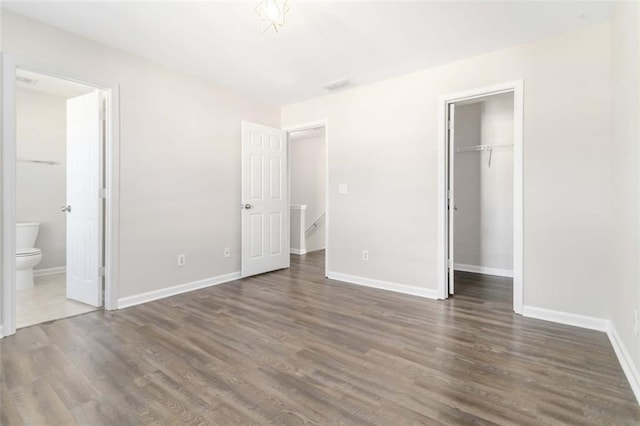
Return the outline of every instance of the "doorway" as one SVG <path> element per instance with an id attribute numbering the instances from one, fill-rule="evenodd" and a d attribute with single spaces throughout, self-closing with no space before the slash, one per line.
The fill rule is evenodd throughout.
<path id="1" fill-rule="evenodd" d="M 329 206 L 327 192 L 328 170 L 328 123 L 324 120 L 290 127 L 284 130 L 246 121 L 242 121 L 242 171 L 241 194 L 241 276 L 247 277 L 290 267 L 292 255 L 307 254 L 307 243 L 324 265 L 324 276 L 327 276 L 328 262 L 324 259 L 328 248 Z M 296 215 L 293 220 L 297 225 L 297 236 L 293 236 L 291 230 L 292 214 L 299 215 L 303 209 L 295 207 L 311 203 L 298 203 L 291 210 L 291 144 L 300 142 L 299 138 L 315 140 L 312 148 L 315 158 L 306 158 L 324 170 L 306 175 L 305 180 L 313 181 L 313 192 L 314 216 L 302 223 Z M 294 168 L 306 167 L 297 160 Z M 305 153 L 310 145 L 299 146 Z M 292 237 L 298 238 L 292 246 Z M 318 153 L 318 147 L 325 152 Z M 300 240 L 305 247 L 303 252 Z"/>
<path id="2" fill-rule="evenodd" d="M 292 262 L 298 261 L 297 257 L 304 256 L 316 259 L 324 264 L 326 244 L 326 139 L 324 126 L 317 127 L 288 132 L 290 196 L 290 250 Z"/>
<path id="3" fill-rule="evenodd" d="M 452 103 L 450 117 L 453 128 L 449 135 L 452 156 L 449 186 L 453 208 L 449 229 L 452 234 L 453 262 L 453 276 L 449 283 L 449 295 L 468 295 L 487 302 L 503 302 L 508 309 L 512 310 L 513 243 L 513 92 L 508 92 L 470 100 Z"/>
<path id="4" fill-rule="evenodd" d="M 327 278 L 329 269 L 329 152 L 328 119 L 291 126 L 286 129 L 288 142 L 290 206 L 291 252 L 291 262 L 310 264 L 314 265 L 314 269 L 323 271 L 322 278 Z"/>
<path id="5" fill-rule="evenodd" d="M 445 96 L 441 100 L 440 116 L 442 120 L 439 148 L 439 192 L 441 196 L 439 203 L 440 226 L 438 231 L 440 264 L 438 285 L 440 298 L 445 299 L 463 290 L 501 299 L 508 293 L 515 313 L 521 313 L 523 304 L 522 245 L 522 110 L 522 80 Z"/>
<path id="6" fill-rule="evenodd" d="M 76 79 L 57 76 L 22 63 L 17 64 L 10 55 L 0 53 L 2 106 L 2 281 L 2 323 L 0 327 L 0 337 L 14 334 L 17 328 L 98 308 L 117 309 L 119 171 L 119 88 L 86 83 Z M 18 290 L 18 280 L 22 286 L 33 287 L 46 281 L 66 298 L 85 304 L 80 311 L 66 308 L 49 317 L 17 319 L 18 304 L 24 301 Z M 47 113 L 45 106 L 54 104 L 57 112 Z M 33 305 L 24 310 L 44 309 Z M 52 301 L 49 296 L 44 296 L 45 304 Z"/>
<path id="7" fill-rule="evenodd" d="M 100 111 L 104 109 L 104 93 L 90 86 L 25 70 L 17 70 L 16 75 L 16 227 L 16 329 L 92 311 L 102 306 L 102 282 L 97 271 L 92 275 L 91 264 L 102 264 L 103 243 L 102 204 L 97 195 L 90 192 L 92 182 L 96 193 L 102 184 L 102 155 L 104 131 Z"/>

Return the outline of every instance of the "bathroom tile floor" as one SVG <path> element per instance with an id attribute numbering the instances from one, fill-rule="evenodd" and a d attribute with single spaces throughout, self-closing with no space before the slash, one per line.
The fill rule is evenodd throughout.
<path id="1" fill-rule="evenodd" d="M 16 328 L 21 328 L 57 319 L 59 319 L 97 310 L 95 307 L 71 300 L 66 298 L 66 274 L 56 274 L 51 276 L 35 277 L 35 284 L 33 288 L 16 291 L 16 298 L 17 302 L 16 311 Z"/>

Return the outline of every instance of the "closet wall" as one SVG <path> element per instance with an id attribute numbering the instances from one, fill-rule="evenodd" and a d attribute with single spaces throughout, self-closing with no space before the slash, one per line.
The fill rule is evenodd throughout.
<path id="1" fill-rule="evenodd" d="M 454 183 L 456 212 L 455 217 L 454 244 L 456 269 L 481 272 L 498 275 L 511 276 L 513 267 L 513 148 L 496 148 L 491 151 L 491 162 L 489 166 L 490 151 L 477 151 L 456 153 L 454 167 Z M 455 124 L 455 136 L 456 148 L 478 145 L 513 145 L 513 94 L 504 94 L 490 97 L 481 102 L 456 107 Z"/>

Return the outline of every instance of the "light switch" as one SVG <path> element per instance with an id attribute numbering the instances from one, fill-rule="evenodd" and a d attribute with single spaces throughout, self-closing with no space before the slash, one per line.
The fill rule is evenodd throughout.
<path id="1" fill-rule="evenodd" d="M 339 184 L 338 187 L 338 194 L 347 194 L 348 191 L 347 184 Z"/>

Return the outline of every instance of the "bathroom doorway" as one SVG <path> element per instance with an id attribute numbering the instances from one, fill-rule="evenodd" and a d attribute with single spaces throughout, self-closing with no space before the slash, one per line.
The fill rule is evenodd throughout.
<path id="1" fill-rule="evenodd" d="M 104 123 L 105 95 L 103 91 L 87 85 L 18 68 L 16 72 L 16 188 L 15 219 L 16 227 L 15 294 L 15 324 L 17 329 L 45 322 L 94 311 L 102 307 L 103 282 L 99 268 L 103 263 L 103 200 L 98 189 L 104 187 Z"/>
<path id="2" fill-rule="evenodd" d="M 290 202 L 290 242 L 291 264 L 303 263 L 308 267 L 312 267 L 318 270 L 322 277 L 326 277 L 327 266 L 327 229 L 327 148 L 326 123 L 316 123 L 287 130 L 289 160 Z"/>

